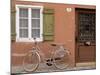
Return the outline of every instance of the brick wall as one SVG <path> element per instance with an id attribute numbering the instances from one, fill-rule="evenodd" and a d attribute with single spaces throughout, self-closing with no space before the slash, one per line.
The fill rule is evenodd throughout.
<path id="1" fill-rule="evenodd" d="M 16 1 L 15 4 L 19 4 L 30 5 L 42 5 L 43 7 L 52 8 L 55 10 L 55 24 L 53 25 L 55 25 L 54 29 L 55 27 L 54 31 L 55 29 L 54 36 L 54 41 L 48 42 L 49 41 L 44 41 L 41 45 L 40 43 L 41 49 L 43 53 L 46 57 L 49 57 L 49 54 L 51 46 L 48 44 L 54 42 L 60 43 L 64 43 L 66 48 L 70 50 L 71 53 L 70 58 L 71 62 L 71 66 L 74 66 L 75 64 L 75 8 L 88 8 L 95 9 L 95 6 L 77 5 L 72 4 L 74 5 L 69 4 L 51 3 L 34 2 L 18 1 Z M 24 54 L 30 50 L 32 49 L 33 45 L 33 43 L 25 42 L 27 43 L 22 42 L 18 42 L 14 41 L 12 42 L 11 43 L 12 60 L 12 65 L 20 65 L 22 64 L 23 54 Z M 66 11 L 66 8 L 71 8 L 72 10 L 70 12 Z M 18 53 L 19 55 L 19 56 L 17 55 Z"/>

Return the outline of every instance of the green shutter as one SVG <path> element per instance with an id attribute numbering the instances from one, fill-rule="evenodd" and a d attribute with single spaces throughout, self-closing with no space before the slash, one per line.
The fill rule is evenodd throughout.
<path id="1" fill-rule="evenodd" d="M 15 40 L 16 36 L 16 32 L 15 29 L 16 31 L 15 26 L 16 21 L 15 23 L 16 18 L 15 20 L 16 13 L 14 5 L 11 5 L 11 40 Z"/>
<path id="2" fill-rule="evenodd" d="M 52 9 L 44 9 L 43 20 L 43 36 L 44 40 L 50 41 L 54 40 L 54 10 Z"/>

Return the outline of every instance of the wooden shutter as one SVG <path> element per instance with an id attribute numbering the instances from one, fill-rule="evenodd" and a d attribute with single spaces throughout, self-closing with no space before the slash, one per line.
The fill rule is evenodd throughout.
<path id="1" fill-rule="evenodd" d="M 54 40 L 54 9 L 46 9 L 45 7 L 43 17 L 43 36 L 44 40 L 50 41 Z"/>
<path id="2" fill-rule="evenodd" d="M 15 18 L 16 14 L 15 7 L 13 2 L 12 0 L 11 7 L 11 40 L 15 40 L 16 34 L 16 32 L 15 29 L 16 31 L 15 26 Z"/>

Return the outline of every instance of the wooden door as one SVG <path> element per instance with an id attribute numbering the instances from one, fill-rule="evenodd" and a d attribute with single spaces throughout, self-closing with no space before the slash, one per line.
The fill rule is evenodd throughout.
<path id="1" fill-rule="evenodd" d="M 76 9 L 76 62 L 88 62 L 95 61 L 96 55 L 96 42 L 95 44 L 96 40 L 96 37 L 95 39 L 96 33 L 95 32 L 96 28 L 95 30 L 96 26 L 95 19 L 95 10 L 83 9 L 84 10 L 80 9 Z"/>

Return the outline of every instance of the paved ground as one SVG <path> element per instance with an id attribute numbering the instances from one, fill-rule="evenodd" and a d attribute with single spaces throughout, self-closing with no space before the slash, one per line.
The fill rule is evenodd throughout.
<path id="1" fill-rule="evenodd" d="M 68 71 L 81 70 L 85 70 L 96 69 L 95 65 L 91 66 L 87 66 L 79 67 L 81 66 L 77 67 L 72 67 L 74 68 L 70 67 L 64 70 L 60 70 L 55 67 L 54 65 L 50 66 L 45 65 L 47 64 L 41 63 L 35 72 L 31 72 L 33 73 L 37 73 L 46 72 L 53 72 L 64 71 Z M 15 74 L 24 73 L 28 73 L 26 72 L 25 72 L 22 66 L 12 66 L 11 71 L 13 71 L 11 72 Z"/>

